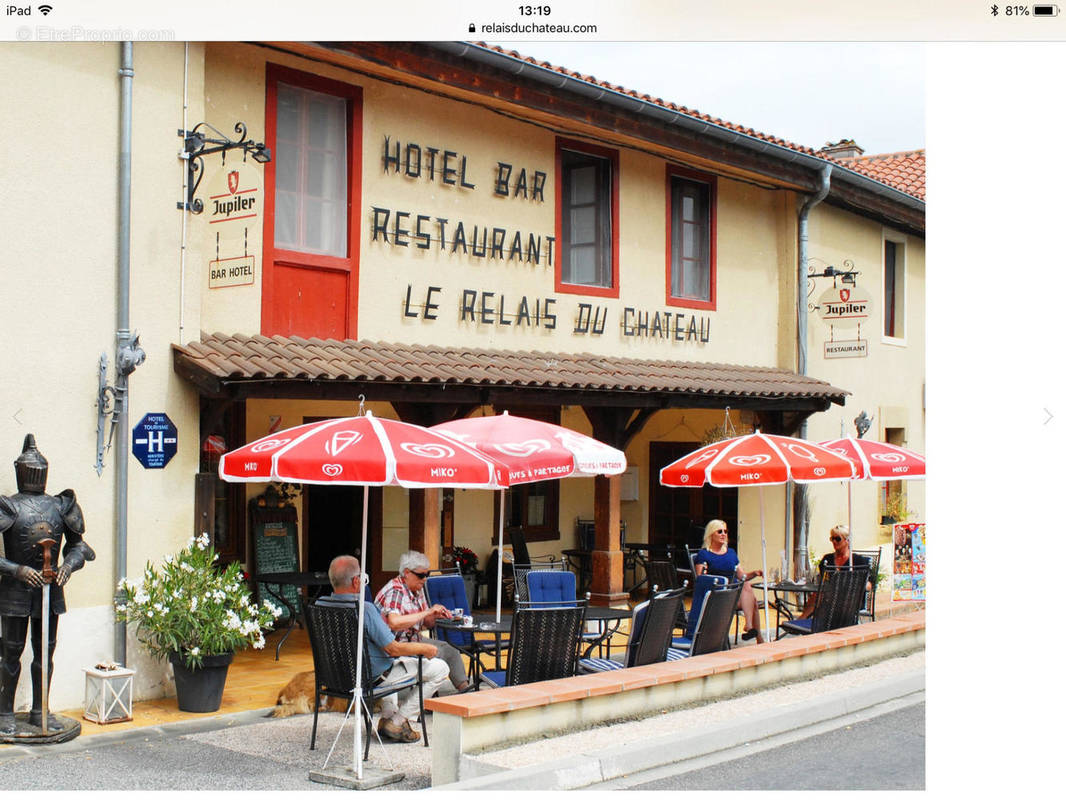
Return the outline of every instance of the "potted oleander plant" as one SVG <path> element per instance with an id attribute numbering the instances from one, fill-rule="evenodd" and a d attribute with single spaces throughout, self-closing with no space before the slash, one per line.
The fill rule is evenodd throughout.
<path id="1" fill-rule="evenodd" d="M 239 564 L 233 563 L 221 568 L 217 563 L 218 558 L 206 534 L 190 539 L 188 546 L 175 555 L 167 555 L 159 565 L 148 562 L 140 581 L 121 580 L 119 587 L 126 597 L 115 605 L 116 619 L 136 626 L 137 639 L 152 656 L 170 661 L 173 667 L 179 708 L 184 711 L 205 712 L 216 711 L 220 706 L 227 673 L 235 651 L 250 646 L 261 650 L 265 644 L 264 636 L 280 613 L 280 609 L 269 602 L 258 605 L 252 599 Z"/>

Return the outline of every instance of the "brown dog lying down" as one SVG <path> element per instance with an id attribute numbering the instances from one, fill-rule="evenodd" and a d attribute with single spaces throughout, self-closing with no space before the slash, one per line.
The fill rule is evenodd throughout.
<path id="1" fill-rule="evenodd" d="M 278 695 L 275 708 L 266 716 L 277 717 L 286 717 L 294 715 L 312 713 L 315 693 L 314 671 L 307 671 L 296 674 L 281 690 Z M 323 696 L 319 711 L 346 711 L 347 703 L 344 699 Z"/>

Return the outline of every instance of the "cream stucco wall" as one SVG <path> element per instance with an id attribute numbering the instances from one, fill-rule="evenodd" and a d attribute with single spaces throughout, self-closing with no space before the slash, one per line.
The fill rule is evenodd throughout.
<path id="1" fill-rule="evenodd" d="M 828 412 L 811 416 L 808 427 L 808 438 L 817 441 L 840 437 L 842 422 L 845 435 L 855 435 L 854 419 L 864 409 L 875 421 L 865 437 L 885 441 L 885 427 L 906 428 L 906 447 L 925 453 L 925 241 L 823 204 L 815 209 L 811 217 L 809 256 L 839 267 L 849 258 L 860 272 L 856 282 L 873 297 L 870 318 L 858 334 L 868 342 L 869 356 L 862 358 L 825 359 L 823 343 L 829 338 L 829 327 L 813 312 L 809 320 L 809 373 L 851 392 L 844 407 L 835 406 Z M 901 341 L 882 338 L 883 323 L 883 241 L 885 237 L 904 243 L 905 273 L 905 338 Z M 881 484 L 873 481 L 852 483 L 852 536 L 856 547 L 875 547 L 887 542 L 888 529 L 880 525 L 879 495 Z M 811 486 L 811 545 L 818 554 L 829 550 L 828 531 L 834 525 L 847 520 L 847 490 L 844 485 Z M 925 520 L 925 481 L 912 479 L 903 485 L 915 519 Z M 819 278 L 811 302 L 830 285 L 830 279 Z M 835 339 L 854 338 L 857 334 L 836 332 Z"/>
<path id="2" fill-rule="evenodd" d="M 85 687 L 80 667 L 113 657 L 112 599 L 115 582 L 115 463 L 123 455 L 108 449 L 100 477 L 95 472 L 98 364 L 101 353 L 108 354 L 108 380 L 112 383 L 117 314 L 117 209 L 120 51 L 118 43 L 69 45 L 9 44 L 0 46 L 0 106 L 17 115 L 15 126 L 25 137 L 16 157 L 0 159 L 0 218 L 6 235 L 2 267 L 5 289 L 5 330 L 10 331 L 6 356 L 10 379 L 0 388 L 0 442 L 8 459 L 17 456 L 25 434 L 32 432 L 50 464 L 48 491 L 74 488 L 86 519 L 86 539 L 98 554 L 66 587 L 68 612 L 61 621 L 52 704 L 57 709 L 80 705 Z M 165 469 L 146 470 L 129 455 L 128 575 L 139 577 L 146 560 L 180 548 L 192 533 L 192 475 L 197 470 L 198 402 L 194 389 L 174 375 L 169 348 L 179 338 L 182 304 L 180 275 L 182 168 L 179 158 L 185 47 L 180 44 L 134 44 L 131 234 L 131 328 L 139 332 L 148 359 L 130 378 L 130 425 L 149 412 L 167 412 L 179 431 L 178 452 Z M 143 660 L 137 647 L 130 646 L 130 664 L 138 669 L 137 694 L 159 694 L 163 666 Z M 185 293 L 184 325 L 199 335 L 199 303 L 195 294 Z M 190 46 L 190 85 L 194 95 L 199 80 L 198 45 Z M 29 678 L 18 687 L 17 708 L 29 703 Z M 0 476 L 0 493 L 15 493 L 14 475 Z M 192 96 L 189 118 L 201 116 L 201 104 Z"/>
<path id="3" fill-rule="evenodd" d="M 265 74 L 267 61 L 361 86 L 363 99 L 358 338 L 521 350 L 542 349 L 639 357 L 777 365 L 782 361 L 777 337 L 779 285 L 792 255 L 794 232 L 781 222 L 782 194 L 726 179 L 718 181 L 718 311 L 697 311 L 665 305 L 665 161 L 627 147 L 619 149 L 619 207 L 620 295 L 617 300 L 555 291 L 555 268 L 547 263 L 548 237 L 555 236 L 555 132 L 482 108 L 248 45 L 208 45 L 206 88 L 208 117 L 224 131 L 240 119 L 248 123 L 253 139 L 265 130 Z M 385 137 L 391 142 L 453 151 L 466 160 L 466 180 L 476 187 L 448 186 L 424 172 L 419 179 L 383 169 Z M 254 333 L 259 331 L 261 272 L 255 285 L 204 291 L 203 316 L 205 330 Z M 507 255 L 515 232 L 541 237 L 540 265 L 514 259 L 480 258 L 453 249 L 455 225 L 462 221 L 469 242 L 475 225 L 505 228 Z M 621 317 L 626 306 L 645 311 L 693 316 L 709 325 L 710 341 L 706 343 L 621 335 Z M 543 202 L 493 193 L 497 161 L 513 164 L 515 180 L 520 169 L 547 173 Z M 512 325 L 459 318 L 463 290 L 482 292 L 493 292 L 487 308 L 498 310 L 502 302 Z M 554 297 L 555 327 L 517 324 L 513 317 L 523 296 L 531 307 Z M 420 249 L 413 234 L 398 246 L 392 234 L 397 211 L 410 213 L 401 226 L 413 232 L 419 213 L 429 217 L 423 228 L 434 237 L 429 249 Z M 574 333 L 581 301 L 606 310 L 607 322 L 602 335 Z M 373 207 L 389 210 L 389 242 L 380 235 L 374 242 Z M 428 287 L 435 286 L 436 320 L 421 317 Z M 200 224 L 201 246 L 209 259 L 213 233 Z M 446 247 L 441 250 L 437 218 L 447 218 Z M 408 287 L 411 292 L 410 318 L 403 314 Z M 751 335 L 757 330 L 775 330 L 773 337 Z M 209 162 L 207 179 L 221 164 Z"/>

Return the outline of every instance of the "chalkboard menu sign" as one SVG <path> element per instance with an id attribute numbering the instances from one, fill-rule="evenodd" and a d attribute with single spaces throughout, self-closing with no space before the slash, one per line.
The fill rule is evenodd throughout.
<path id="1" fill-rule="evenodd" d="M 259 603 L 266 600 L 276 601 L 257 580 L 260 574 L 299 571 L 299 565 L 296 509 L 288 505 L 275 506 L 259 504 L 259 497 L 250 501 L 250 512 L 252 535 L 254 576 L 257 581 Z M 270 590 L 283 596 L 294 608 L 298 608 L 301 602 L 299 586 L 270 584 Z M 283 609 L 283 619 L 288 619 L 288 609 Z"/>

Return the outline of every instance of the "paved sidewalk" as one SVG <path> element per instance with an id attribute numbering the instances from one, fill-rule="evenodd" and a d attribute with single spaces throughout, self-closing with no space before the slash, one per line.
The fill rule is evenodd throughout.
<path id="1" fill-rule="evenodd" d="M 317 750 L 308 750 L 312 718 L 308 714 L 283 719 L 263 718 L 268 708 L 227 715 L 98 734 L 54 746 L 12 747 L 0 749 L 0 772 L 8 789 L 40 788 L 40 756 L 50 757 L 49 775 L 65 776 L 48 784 L 53 788 L 110 789 L 153 788 L 220 789 L 218 778 L 207 769 L 189 770 L 187 765 L 218 760 L 241 765 L 228 773 L 232 789 L 332 789 L 307 780 L 309 769 L 321 769 L 344 716 L 339 713 L 320 713 Z M 594 728 L 476 755 L 479 768 L 499 774 L 441 788 L 500 788 L 519 778 L 523 788 L 548 787 L 560 779 L 562 761 L 583 758 L 582 769 L 602 769 L 606 759 L 622 756 L 631 764 L 667 763 L 683 756 L 680 740 L 695 742 L 721 737 L 728 728 L 734 737 L 756 737 L 776 724 L 801 725 L 839 713 L 851 699 L 903 691 L 924 684 L 925 652 L 919 652 L 867 666 L 645 719 Z M 431 750 L 419 744 L 379 746 L 375 740 L 371 747 L 369 765 L 404 770 L 405 779 L 382 790 L 409 790 L 430 788 Z M 331 766 L 352 763 L 352 723 L 347 724 L 329 762 Z M 678 747 L 663 748 L 663 737 L 672 737 Z M 139 755 L 147 748 L 153 755 L 146 760 Z M 430 742 L 434 736 L 429 715 Z"/>

